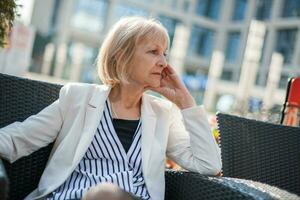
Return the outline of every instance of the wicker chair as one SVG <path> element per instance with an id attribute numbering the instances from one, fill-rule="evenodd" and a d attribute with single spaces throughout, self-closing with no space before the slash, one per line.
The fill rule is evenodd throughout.
<path id="1" fill-rule="evenodd" d="M 223 166 L 223 172 L 224 176 L 246 179 L 257 181 L 278 187 L 299 195 L 300 195 L 300 128 L 296 127 L 292 127 L 274 124 L 253 120 L 243 118 L 235 116 L 219 113 L 217 116 L 221 138 L 221 143 Z"/>
<path id="2" fill-rule="evenodd" d="M 299 197 L 288 192 L 268 185 L 251 181 L 230 178 L 214 177 L 206 176 L 195 173 L 185 172 L 166 171 L 166 200 L 180 200 L 217 199 L 295 199 L 300 199 Z M 52 84 L 36 81 L 0 74 L 0 128 L 15 121 L 22 121 L 31 115 L 36 113 L 54 101 L 58 97 L 58 93 L 61 85 Z M 37 187 L 40 177 L 45 167 L 52 145 L 52 144 L 39 150 L 28 156 L 22 158 L 11 164 L 3 159 L 3 165 L 0 159 L 0 200 L 8 199 L 13 200 L 18 200 L 22 199 L 35 188 Z"/>

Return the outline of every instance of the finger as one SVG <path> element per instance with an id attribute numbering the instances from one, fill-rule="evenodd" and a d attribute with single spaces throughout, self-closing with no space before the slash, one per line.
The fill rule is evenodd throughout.
<path id="1" fill-rule="evenodd" d="M 178 77 L 177 73 L 171 65 L 167 64 L 167 65 L 164 69 L 162 73 L 163 74 L 162 79 L 163 80 L 165 80 L 167 85 L 172 88 L 181 88 L 185 87 L 179 76 Z M 166 77 L 165 75 L 166 73 Z"/>
<path id="2" fill-rule="evenodd" d="M 166 71 L 164 69 L 161 74 L 162 76 L 161 75 L 162 79 L 166 77 L 167 75 Z"/>
<path id="3" fill-rule="evenodd" d="M 168 63 L 165 69 L 171 74 L 177 74 L 173 67 L 170 65 Z"/>
<path id="4" fill-rule="evenodd" d="M 176 87 L 182 87 L 183 84 L 178 75 L 174 73 L 169 73 L 171 72 L 167 73 L 167 77 L 164 79 L 166 80 L 171 84 Z"/>
<path id="5" fill-rule="evenodd" d="M 160 85 L 162 87 L 167 87 L 171 88 L 172 86 L 172 84 L 168 83 L 171 81 L 164 79 L 162 79 Z"/>
<path id="6" fill-rule="evenodd" d="M 175 83 L 174 82 L 170 77 L 169 75 L 162 75 L 161 82 L 161 86 L 167 86 L 171 88 L 174 88 Z"/>

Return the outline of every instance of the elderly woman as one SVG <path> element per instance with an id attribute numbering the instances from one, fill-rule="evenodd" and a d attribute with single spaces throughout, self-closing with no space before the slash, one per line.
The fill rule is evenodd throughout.
<path id="1" fill-rule="evenodd" d="M 55 141 L 48 163 L 39 182 L 38 188 L 26 197 L 27 200 L 38 199 L 49 199 L 53 200 L 70 199 L 80 199 L 92 187 L 105 182 L 113 183 L 121 189 L 142 199 L 164 200 L 165 181 L 164 176 L 166 155 L 185 169 L 203 174 L 216 175 L 221 169 L 220 151 L 211 133 L 203 106 L 197 106 L 193 98 L 172 67 L 166 62 L 166 56 L 169 44 L 169 39 L 166 29 L 156 20 L 137 17 L 131 17 L 122 19 L 114 25 L 103 42 L 98 58 L 99 75 L 104 85 L 86 84 L 79 83 L 73 84 L 66 84 L 60 91 L 59 99 L 36 115 L 30 117 L 21 123 L 17 122 L 0 129 L 0 155 L 12 162 L 37 150 Z M 165 97 L 165 99 L 155 97 L 145 93 L 146 90 L 151 90 Z"/>

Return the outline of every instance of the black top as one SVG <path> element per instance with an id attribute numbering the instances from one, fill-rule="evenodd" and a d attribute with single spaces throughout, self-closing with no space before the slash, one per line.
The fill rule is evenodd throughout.
<path id="1" fill-rule="evenodd" d="M 126 152 L 127 153 L 132 143 L 135 132 L 139 123 L 139 120 L 133 120 L 117 119 L 113 119 L 113 125 L 116 132 Z"/>

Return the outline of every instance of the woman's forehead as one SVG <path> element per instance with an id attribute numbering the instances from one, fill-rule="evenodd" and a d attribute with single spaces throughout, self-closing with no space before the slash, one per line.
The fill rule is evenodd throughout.
<path id="1" fill-rule="evenodd" d="M 160 48 L 164 50 L 167 50 L 168 46 L 168 42 L 167 38 L 163 37 L 159 37 L 147 36 L 149 37 L 145 37 L 137 43 L 139 44 L 137 45 L 145 46 L 147 49 L 147 47 L 151 48 L 152 47 L 156 47 Z"/>

